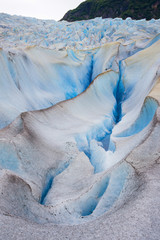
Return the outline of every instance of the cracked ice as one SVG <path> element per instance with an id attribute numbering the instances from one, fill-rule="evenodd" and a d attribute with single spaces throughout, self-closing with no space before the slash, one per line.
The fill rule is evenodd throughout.
<path id="1" fill-rule="evenodd" d="M 108 211 L 123 204 L 130 195 L 139 185 L 137 173 L 144 163 L 139 162 L 135 168 L 134 160 L 128 160 L 129 154 L 148 139 L 150 135 L 158 125 L 159 117 L 158 113 L 160 97 L 159 93 L 160 67 L 160 35 L 159 20 L 142 20 L 136 21 L 129 18 L 125 20 L 119 19 L 104 19 L 98 18 L 91 20 L 71 23 L 65 22 L 46 21 L 29 18 L 0 14 L 0 82 L 1 86 L 0 91 L 0 186 L 1 192 L 0 211 L 41 223 L 50 222 L 61 224 L 76 224 L 94 219 Z M 12 193 L 16 191 L 16 195 Z"/>

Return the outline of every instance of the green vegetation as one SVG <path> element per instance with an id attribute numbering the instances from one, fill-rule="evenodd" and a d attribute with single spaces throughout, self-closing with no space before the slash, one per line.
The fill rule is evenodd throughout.
<path id="1" fill-rule="evenodd" d="M 83 20 L 91 19 L 97 17 L 109 18 L 113 18 L 120 17 L 124 19 L 128 17 L 130 17 L 134 19 L 140 19 L 145 18 L 148 20 L 153 18 L 157 19 L 160 18 L 160 0 L 89 0 L 82 2 L 76 9 L 68 11 L 65 15 L 62 20 L 72 21 Z"/>

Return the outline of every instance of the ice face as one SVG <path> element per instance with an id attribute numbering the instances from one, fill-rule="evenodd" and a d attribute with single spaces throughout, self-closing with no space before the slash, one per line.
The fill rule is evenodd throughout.
<path id="1" fill-rule="evenodd" d="M 75 97 L 89 86 L 91 79 L 91 69 L 92 61 L 90 56 L 80 55 L 81 58 L 74 60 L 71 54 L 68 55 L 66 50 L 62 54 L 58 52 L 40 49 L 35 48 L 21 52 L 18 54 L 12 54 L 1 50 L 1 65 L 0 69 L 2 73 L 0 77 L 1 86 L 1 98 L 2 98 L 0 110 L 2 116 L 0 123 L 1 128 L 6 126 L 18 116 L 22 112 L 41 109 L 49 107 L 61 101 Z M 4 110 L 8 108 L 7 112 Z"/>
<path id="2" fill-rule="evenodd" d="M 13 215 L 21 216 L 40 223 L 51 222 L 58 224 L 76 224 L 92 220 L 105 213 L 121 206 L 139 185 L 140 181 L 137 174 L 143 170 L 142 166 L 155 163 L 144 163 L 140 153 L 139 160 L 132 154 L 137 148 L 146 149 L 151 138 L 157 139 L 156 130 L 159 121 L 160 57 L 159 20 L 145 21 L 147 20 L 136 21 L 129 19 L 96 19 L 71 23 L 65 22 L 45 21 L 0 14 L 1 47 L 0 56 L 0 129 L 0 187 L 6 194 L 0 196 L 0 207 Z M 160 146 L 158 145 L 152 152 L 155 157 Z M 17 193 L 13 201 L 13 191 Z"/>

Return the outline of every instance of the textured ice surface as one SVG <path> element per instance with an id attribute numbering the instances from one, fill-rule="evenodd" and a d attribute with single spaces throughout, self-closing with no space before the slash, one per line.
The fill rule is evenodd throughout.
<path id="1" fill-rule="evenodd" d="M 119 19 L 96 19 L 71 23 L 40 20 L 15 16 L 0 14 L 0 155 L 0 211 L 40 223 L 52 222 L 58 224 L 77 224 L 92 220 L 106 213 L 112 213 L 126 202 L 141 183 L 140 173 L 148 166 L 152 166 L 156 160 L 155 156 L 149 163 L 147 154 L 142 159 L 141 152 L 141 144 L 144 155 L 145 149 L 151 149 L 152 155 L 157 156 L 160 148 L 155 129 L 159 129 L 160 73 L 160 21 L 152 19 L 150 22 L 145 20 L 135 21 L 129 18 L 125 20 Z M 152 148 L 150 138 L 157 142 L 155 152 Z M 139 146 L 139 158 L 133 157 L 135 153 Z"/>
<path id="2" fill-rule="evenodd" d="M 154 37 L 160 33 L 159 24 L 159 20 L 154 20 L 146 21 L 144 19 L 137 21 L 131 19 L 123 20 L 118 18 L 114 19 L 107 19 L 97 18 L 93 20 L 84 21 L 80 21 L 71 23 L 65 21 L 59 22 L 52 20 L 41 20 L 30 18 L 16 16 L 12 16 L 5 14 L 0 14 L 0 23 L 1 41 L 0 46 L 4 48 L 10 48 L 19 47 L 23 48 L 27 46 L 32 46 L 36 45 L 47 48 L 58 49 L 62 49 L 66 47 L 70 47 L 83 50 L 103 45 L 106 43 L 116 41 L 121 43 L 132 44 L 136 47 L 143 48 L 154 38 L 153 42 L 159 39 Z"/>

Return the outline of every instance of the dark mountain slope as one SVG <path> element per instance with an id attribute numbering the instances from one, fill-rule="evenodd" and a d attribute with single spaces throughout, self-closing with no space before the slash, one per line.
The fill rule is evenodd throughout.
<path id="1" fill-rule="evenodd" d="M 160 0 L 89 0 L 82 2 L 76 9 L 68 11 L 64 16 L 62 20 L 72 21 L 81 20 L 85 20 L 95 18 L 95 17 L 112 18 L 120 17 L 124 19 L 128 17 L 130 17 L 134 19 L 140 19 L 145 18 L 148 20 L 153 18 L 157 19 L 160 18 Z"/>

